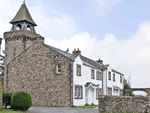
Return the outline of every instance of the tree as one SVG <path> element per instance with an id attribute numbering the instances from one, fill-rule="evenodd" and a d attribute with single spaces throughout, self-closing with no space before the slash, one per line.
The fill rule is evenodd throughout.
<path id="1" fill-rule="evenodd" d="M 128 80 L 124 78 L 124 89 L 130 89 L 131 87 L 131 77 L 129 76 Z M 134 95 L 131 91 L 129 95 L 131 96 L 135 96 Z"/>
<path id="2" fill-rule="evenodd" d="M 4 76 L 4 64 L 5 56 L 5 51 L 3 49 L 3 53 L 4 55 L 0 54 L 0 73 L 1 71 L 0 76 Z"/>

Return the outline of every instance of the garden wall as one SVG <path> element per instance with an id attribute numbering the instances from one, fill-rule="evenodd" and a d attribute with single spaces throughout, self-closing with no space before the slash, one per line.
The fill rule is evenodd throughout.
<path id="1" fill-rule="evenodd" d="M 142 112 L 143 113 L 146 111 L 148 111 L 149 113 L 150 109 L 149 111 L 150 106 L 149 105 L 149 97 L 145 96 L 147 97 L 139 96 L 141 97 L 136 97 L 124 96 L 120 97 L 114 96 L 110 96 L 100 95 L 99 98 L 99 113 L 111 112 L 132 111 L 138 113 Z"/>
<path id="2" fill-rule="evenodd" d="M 0 111 L 2 108 L 2 98 L 3 90 L 2 81 L 2 77 L 0 77 Z"/>

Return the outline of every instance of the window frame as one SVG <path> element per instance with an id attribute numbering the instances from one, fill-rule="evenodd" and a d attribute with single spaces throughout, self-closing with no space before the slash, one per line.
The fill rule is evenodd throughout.
<path id="1" fill-rule="evenodd" d="M 111 80 L 111 73 L 112 72 L 108 71 L 108 80 L 112 81 Z"/>
<path id="2" fill-rule="evenodd" d="M 113 80 L 115 83 L 115 73 L 113 73 Z"/>
<path id="3" fill-rule="evenodd" d="M 60 75 L 62 74 L 62 65 L 61 63 L 57 64 L 55 66 L 55 74 Z M 58 72 L 58 65 L 60 65 L 61 66 L 60 70 L 61 68 L 61 72 L 59 74 Z"/>
<path id="4" fill-rule="evenodd" d="M 98 88 L 96 88 L 96 98 L 97 100 L 99 95 L 103 95 L 102 94 L 102 88 L 99 88 L 99 94 L 98 96 Z"/>
<path id="5" fill-rule="evenodd" d="M 91 69 L 91 79 L 94 79 L 95 79 L 95 70 L 93 69 Z M 92 71 L 93 73 L 93 78 L 92 77 Z"/>
<path id="6" fill-rule="evenodd" d="M 120 74 L 120 83 L 122 83 L 122 76 Z"/>
<path id="7" fill-rule="evenodd" d="M 99 75 L 100 78 L 99 79 L 101 82 L 103 77 L 102 76 L 102 72 L 100 70 Z"/>
<path id="8" fill-rule="evenodd" d="M 111 87 L 107 87 L 108 95 L 112 95 L 112 88 Z"/>
<path id="9" fill-rule="evenodd" d="M 99 71 L 97 71 L 96 76 L 96 80 L 99 80 L 99 73 L 100 75 Z"/>
<path id="10" fill-rule="evenodd" d="M 81 76 L 81 65 L 80 64 L 76 64 L 76 74 L 77 76 Z M 79 74 L 77 73 L 78 71 L 78 65 L 80 67 Z"/>
<path id="11" fill-rule="evenodd" d="M 74 98 L 77 99 L 83 99 L 83 86 L 81 85 L 75 85 L 75 88 L 74 92 L 75 90 Z M 81 97 L 79 97 L 79 92 L 80 94 L 79 90 L 81 87 Z M 77 88 L 77 96 L 75 96 L 76 94 L 76 86 Z"/>

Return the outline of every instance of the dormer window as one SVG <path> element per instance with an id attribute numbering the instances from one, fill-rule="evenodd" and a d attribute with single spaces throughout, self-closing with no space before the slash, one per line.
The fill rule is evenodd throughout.
<path id="1" fill-rule="evenodd" d="M 76 66 L 77 70 L 76 68 L 77 71 L 76 72 L 77 76 L 81 76 L 81 65 L 77 64 Z"/>
<path id="2" fill-rule="evenodd" d="M 57 64 L 56 67 L 56 74 L 61 74 L 62 69 L 61 68 L 61 64 Z"/>

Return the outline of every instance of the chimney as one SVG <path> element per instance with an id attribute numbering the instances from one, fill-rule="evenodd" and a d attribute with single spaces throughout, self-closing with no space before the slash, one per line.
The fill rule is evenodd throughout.
<path id="1" fill-rule="evenodd" d="M 72 51 L 73 56 L 76 56 L 81 55 L 81 51 L 79 49 L 78 47 L 77 52 L 75 48 L 73 52 Z"/>
<path id="2" fill-rule="evenodd" d="M 36 38 L 35 36 L 33 42 L 35 43 L 39 43 L 44 44 L 44 37 L 43 37 L 39 34 L 38 33 Z"/>
<path id="3" fill-rule="evenodd" d="M 102 64 L 103 64 L 103 60 L 100 60 L 100 57 L 99 60 L 95 61 Z"/>

